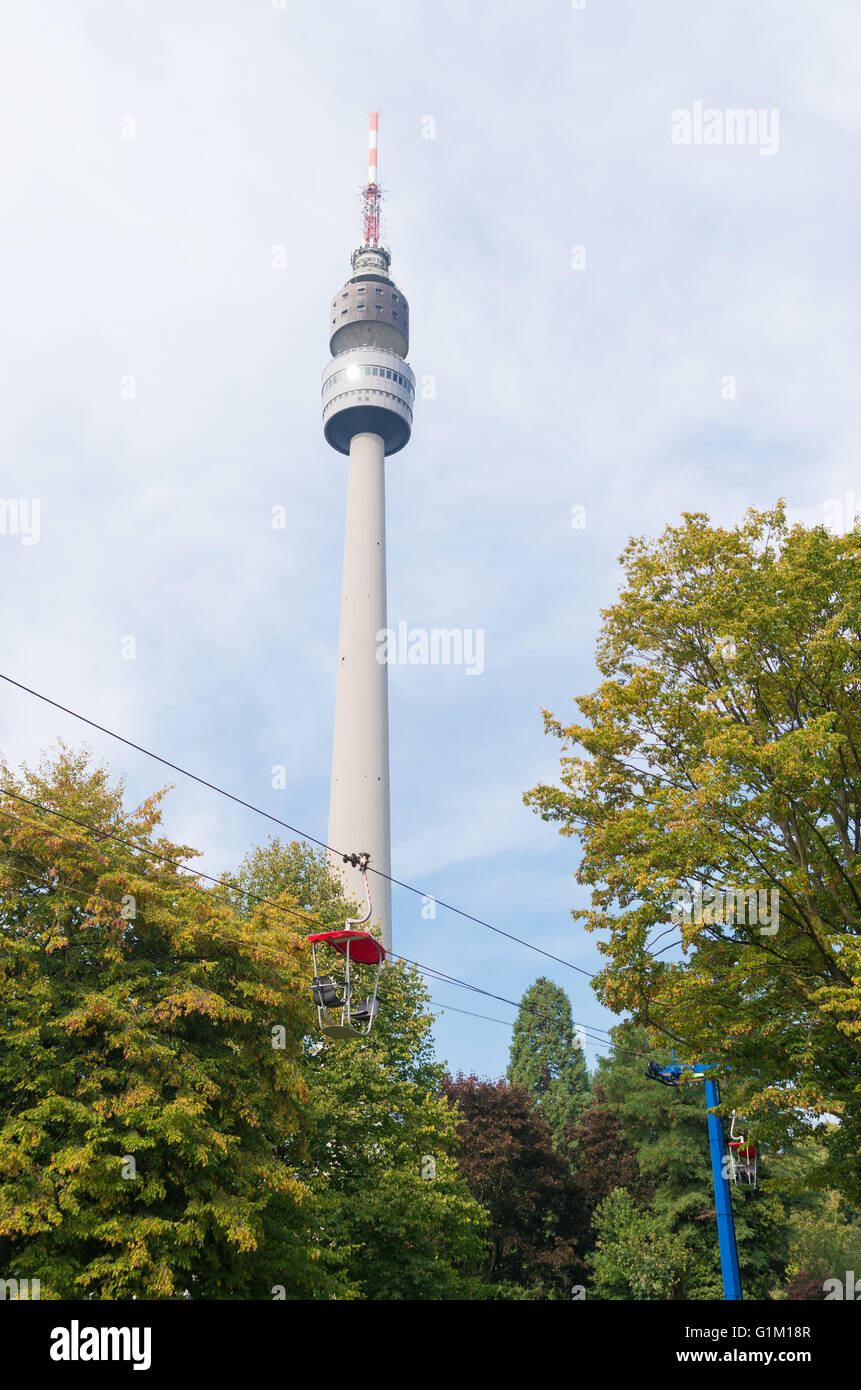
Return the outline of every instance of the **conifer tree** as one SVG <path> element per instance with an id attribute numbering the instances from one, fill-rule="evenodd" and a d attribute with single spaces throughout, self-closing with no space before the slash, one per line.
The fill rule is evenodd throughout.
<path id="1" fill-rule="evenodd" d="M 590 1082 L 584 1055 L 574 1031 L 570 1003 L 564 990 L 545 977 L 541 977 L 524 992 L 514 1026 L 507 1077 L 510 1083 L 523 1086 L 538 1105 L 553 1134 L 555 1147 L 564 1146 L 568 1129 L 576 1123 L 588 1103 L 590 1091 Z"/>

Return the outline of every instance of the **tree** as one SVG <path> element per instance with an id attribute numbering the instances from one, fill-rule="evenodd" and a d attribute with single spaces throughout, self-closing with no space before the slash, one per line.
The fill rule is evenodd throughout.
<path id="1" fill-rule="evenodd" d="M 794 1301 L 821 1301 L 825 1299 L 824 1281 L 820 1275 L 814 1275 L 806 1271 L 800 1271 L 791 1277 L 783 1291 L 783 1298 Z"/>
<path id="2" fill-rule="evenodd" d="M 314 1027 L 306 1039 L 302 1069 L 307 1088 L 310 1132 L 287 1143 L 284 1160 L 315 1196 L 309 1237 L 328 1271 L 340 1281 L 340 1296 L 368 1300 L 456 1300 L 481 1298 L 484 1293 L 478 1274 L 483 1263 L 488 1219 L 457 1170 L 455 1119 L 441 1093 L 443 1069 L 434 1059 L 428 996 L 418 970 L 400 963 L 383 967 L 379 989 L 379 1014 L 368 1037 L 324 1043 Z M 286 894 L 299 899 L 330 928 L 342 923 L 348 910 L 336 880 L 329 878 L 319 857 L 303 846 L 275 841 L 246 857 L 237 880 L 252 895 Z"/>
<path id="3" fill-rule="evenodd" d="M 575 1123 L 588 1102 L 590 1083 L 584 1055 L 574 1032 L 569 999 L 564 990 L 545 977 L 540 977 L 523 995 L 514 1025 L 507 1076 L 511 1083 L 523 1086 L 537 1103 L 552 1132 L 557 1147 L 562 1143 L 569 1127 Z"/>
<path id="4" fill-rule="evenodd" d="M 445 1081 L 444 1092 L 455 1111 L 460 1142 L 459 1165 L 472 1193 L 490 1215 L 490 1246 L 482 1275 L 487 1284 L 495 1286 L 497 1296 L 570 1297 L 571 1286 L 580 1270 L 575 1232 L 579 1220 L 570 1169 L 563 1155 L 554 1151 L 550 1128 L 524 1087 L 460 1076 Z"/>
<path id="5" fill-rule="evenodd" d="M 733 531 L 711 526 L 702 514 L 688 514 L 657 541 L 631 539 L 622 557 L 627 585 L 605 615 L 598 653 L 601 685 L 576 701 L 586 722 L 564 725 L 545 712 L 545 727 L 561 741 L 561 787 L 538 785 L 525 798 L 541 816 L 583 841 L 578 881 L 592 889 L 592 905 L 573 914 L 604 935 L 608 964 L 596 981 L 599 994 L 615 1012 L 631 1011 L 658 1038 L 670 1033 L 689 1055 L 730 1065 L 736 1106 L 748 1116 L 755 1138 L 786 1147 L 828 1113 L 840 1117 L 820 1179 L 856 1199 L 861 1195 L 861 1116 L 858 1061 L 861 1054 L 861 728 L 861 640 L 861 535 L 832 536 L 823 528 L 788 527 L 782 507 L 749 514 Z M 658 957 L 674 940 L 683 943 L 685 958 L 671 963 Z"/>
<path id="6" fill-rule="evenodd" d="M 246 917 L 252 915 L 256 900 L 263 898 L 273 899 L 286 892 L 296 910 L 294 921 L 298 929 L 320 931 L 339 929 L 348 915 L 341 882 L 330 870 L 325 852 L 300 842 L 285 842 L 271 835 L 266 844 L 252 848 L 245 857 L 236 876 L 234 898 L 238 911 Z M 314 918 L 314 926 L 307 920 L 309 916 Z"/>
<path id="7" fill-rule="evenodd" d="M 424 1068 L 410 1064 L 433 1019 L 422 1011 L 425 989 L 416 969 L 399 964 L 386 969 L 380 995 L 380 1016 L 366 1042 L 339 1042 L 320 1051 L 309 1065 L 308 1075 L 314 1130 L 299 1172 L 324 1202 L 319 1240 L 342 1260 L 344 1274 L 361 1298 L 376 1300 L 463 1300 L 483 1297 L 479 1276 L 486 1243 L 487 1217 L 459 1174 L 454 1118 L 435 1084 L 433 1090 L 416 1077 Z M 399 1014 L 409 1019 L 409 1029 L 403 1030 Z M 418 1022 L 420 1036 L 411 1033 Z"/>
<path id="8" fill-rule="evenodd" d="M 625 1129 L 618 1114 L 610 1105 L 603 1087 L 598 1082 L 593 1089 L 590 1103 L 577 1122 L 568 1132 L 565 1146 L 574 1168 L 574 1187 L 581 1220 L 576 1232 L 582 1258 L 594 1247 L 597 1236 L 592 1223 L 596 1208 L 618 1188 L 626 1190 L 638 1208 L 646 1208 L 654 1194 L 656 1181 L 645 1176 L 639 1165 L 636 1149 Z M 582 1278 L 588 1277 L 585 1265 Z"/>
<path id="9" fill-rule="evenodd" d="M 279 1156 L 284 1140 L 301 1149 L 309 1092 L 300 1069 L 301 1041 L 309 1026 L 304 943 L 276 912 L 261 906 L 242 921 L 225 898 L 175 867 L 195 852 L 158 834 L 161 793 L 129 813 L 124 809 L 122 785 L 112 785 L 106 770 L 63 748 L 56 758 L 16 777 L 4 764 L 0 797 L 0 1009 L 5 1035 L 0 1062 L 0 1230 L 7 1274 L 40 1279 L 42 1298 L 243 1297 L 250 1292 L 268 1231 L 278 1229 L 280 1282 L 303 1294 L 321 1282 L 307 1235 L 309 1189 Z M 273 1025 L 283 1030 L 273 1047 Z"/>
<path id="10" fill-rule="evenodd" d="M 774 1175 L 773 1184 L 788 1207 L 788 1253 L 787 1270 L 793 1292 L 786 1290 L 782 1296 L 796 1298 L 809 1296 L 796 1291 L 810 1278 L 818 1283 L 818 1290 L 812 1297 L 824 1298 L 824 1280 L 834 1277 L 843 1278 L 847 1270 L 861 1271 L 861 1217 L 838 1191 L 824 1188 L 817 1171 L 827 1162 L 828 1152 L 821 1135 L 805 1137 L 794 1149 L 775 1156 L 769 1166 Z"/>
<path id="11" fill-rule="evenodd" d="M 652 1213 L 638 1210 L 627 1190 L 617 1188 L 598 1207 L 595 1217 L 597 1241 L 588 1261 L 594 1272 L 595 1288 L 600 1298 L 611 1300 L 665 1300 L 671 1297 L 684 1276 L 687 1254 L 683 1239 L 679 1234 L 666 1232 Z"/>

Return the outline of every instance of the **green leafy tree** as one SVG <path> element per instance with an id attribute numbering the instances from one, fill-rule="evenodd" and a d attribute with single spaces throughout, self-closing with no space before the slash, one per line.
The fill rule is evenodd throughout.
<path id="1" fill-rule="evenodd" d="M 588 1259 L 593 1271 L 595 1291 L 600 1298 L 610 1300 L 665 1300 L 673 1297 L 684 1276 L 688 1255 L 682 1235 L 668 1232 L 651 1212 L 638 1210 L 626 1189 L 617 1188 L 598 1207 L 595 1215 L 596 1245 Z"/>
<path id="2" fill-rule="evenodd" d="M 427 993 L 415 969 L 401 964 L 386 968 L 380 991 L 380 1015 L 366 1042 L 338 1042 L 321 1050 L 310 1064 L 309 1086 L 315 1123 L 306 1159 L 297 1169 L 323 1201 L 322 1238 L 334 1254 L 343 1256 L 345 1274 L 361 1298 L 379 1300 L 457 1300 L 483 1297 L 479 1274 L 486 1244 L 488 1217 L 459 1175 L 454 1117 L 439 1091 L 439 1074 L 429 1076 L 430 1066 L 420 1056 L 433 1019 L 423 1008 Z"/>
<path id="3" fill-rule="evenodd" d="M 348 912 L 340 880 L 331 873 L 325 852 L 300 842 L 285 842 L 272 835 L 265 845 L 255 847 L 246 855 L 234 880 L 236 909 L 245 916 L 251 915 L 256 902 L 262 899 L 276 899 L 283 893 L 288 893 L 291 906 L 296 910 L 292 921 L 302 932 L 336 930 L 342 926 Z"/>
<path id="4" fill-rule="evenodd" d="M 819 1178 L 857 1201 L 861 1195 L 861 820 L 861 639 L 861 535 L 832 536 L 824 527 L 788 527 L 782 507 L 750 512 L 735 530 L 712 526 L 703 514 L 687 514 L 656 541 L 632 539 L 624 552 L 625 586 L 605 615 L 598 653 L 601 685 L 577 701 L 585 722 L 566 725 L 545 713 L 546 728 L 562 742 L 561 786 L 536 786 L 526 799 L 543 816 L 583 843 L 578 881 L 592 889 L 592 906 L 574 913 L 601 934 L 608 963 L 596 982 L 601 997 L 616 1012 L 630 1011 L 659 1038 L 663 1029 L 684 1044 L 687 1055 L 730 1064 L 738 1108 L 748 1116 L 754 1137 L 785 1148 L 827 1114 L 839 1116 Z M 675 941 L 684 944 L 686 958 L 671 962 L 660 954 Z"/>
<path id="5" fill-rule="evenodd" d="M 564 990 L 545 977 L 541 977 L 524 992 L 514 1024 L 507 1077 L 510 1083 L 523 1086 L 537 1103 L 552 1132 L 557 1147 L 565 1141 L 566 1132 L 577 1120 L 588 1102 L 590 1090 L 589 1076 L 584 1055 L 574 1031 L 570 1002 Z"/>
<path id="6" fill-rule="evenodd" d="M 826 1279 L 834 1277 L 842 1278 L 849 1269 L 861 1273 L 861 1218 L 842 1194 L 833 1189 L 824 1189 L 816 1171 L 828 1161 L 827 1146 L 815 1135 L 804 1139 L 793 1150 L 776 1155 L 770 1166 L 773 1173 L 772 1185 L 782 1196 L 788 1207 L 788 1256 L 787 1271 L 791 1283 L 780 1296 L 792 1298 L 803 1296 L 796 1291 L 812 1278 L 818 1283 L 817 1298 L 824 1298 L 823 1286 Z"/>
<path id="7" fill-rule="evenodd" d="M 267 1233 L 278 1230 L 280 1279 L 296 1295 L 327 1284 L 307 1237 L 309 1189 L 282 1159 L 285 1140 L 299 1151 L 307 1125 L 308 1087 L 302 1075 L 301 1048 L 310 1023 L 304 941 L 273 911 L 262 906 L 242 920 L 227 900 L 175 866 L 195 853 L 159 834 L 161 794 L 126 812 L 122 789 L 84 755 L 62 750 L 57 758 L 19 776 L 0 766 L 0 1011 L 5 1037 L 0 1059 L 0 1233 L 5 1277 L 39 1278 L 42 1298 L 245 1297 L 258 1284 Z M 273 1046 L 272 1025 L 281 1026 L 280 1046 Z"/>

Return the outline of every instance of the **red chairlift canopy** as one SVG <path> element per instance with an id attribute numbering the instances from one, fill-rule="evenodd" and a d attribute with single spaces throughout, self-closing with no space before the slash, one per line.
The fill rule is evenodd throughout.
<path id="1" fill-rule="evenodd" d="M 346 957 L 348 941 L 350 948 L 350 959 L 362 964 L 377 964 L 385 960 L 386 954 L 384 948 L 367 932 L 342 929 L 338 931 L 312 935 L 307 938 L 310 943 L 325 943 Z"/>

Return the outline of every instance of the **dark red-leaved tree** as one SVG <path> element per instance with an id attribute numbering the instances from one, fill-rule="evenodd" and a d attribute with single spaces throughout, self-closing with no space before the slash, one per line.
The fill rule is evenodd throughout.
<path id="1" fill-rule="evenodd" d="M 825 1279 L 820 1275 L 814 1275 L 807 1271 L 800 1271 L 789 1280 L 784 1289 L 784 1294 L 787 1299 L 794 1301 L 820 1301 L 825 1299 L 824 1285 Z"/>
<path id="2" fill-rule="evenodd" d="M 573 1169 L 573 1188 L 579 1223 L 575 1231 L 581 1258 L 594 1247 L 596 1236 L 591 1225 L 593 1215 L 599 1204 L 617 1188 L 626 1188 L 637 1206 L 646 1206 L 654 1192 L 654 1184 L 642 1174 L 634 1145 L 627 1139 L 620 1116 L 608 1106 L 606 1094 L 600 1084 L 595 1084 L 589 1106 L 576 1122 L 566 1130 L 563 1146 Z M 588 1277 L 584 1264 L 582 1278 Z"/>
<path id="3" fill-rule="evenodd" d="M 647 1205 L 654 1192 L 654 1184 L 641 1172 L 635 1147 L 626 1136 L 620 1116 L 608 1104 L 606 1094 L 600 1084 L 595 1084 L 590 1106 L 584 1111 L 576 1125 L 570 1127 L 566 1134 L 566 1149 L 575 1172 L 575 1186 L 588 1221 L 598 1205 L 618 1187 L 627 1188 L 637 1206 Z"/>
<path id="4" fill-rule="evenodd" d="M 491 1215 L 490 1248 L 484 1272 L 484 1281 L 507 1290 L 520 1289 L 535 1297 L 571 1297 L 571 1284 L 578 1281 L 583 1265 L 578 1257 L 576 1232 L 583 1224 L 567 1158 L 554 1151 L 551 1130 L 525 1088 L 501 1080 L 494 1082 L 461 1075 L 445 1081 L 444 1092 L 450 1104 L 458 1106 L 461 1146 L 458 1165 L 472 1193 Z"/>

